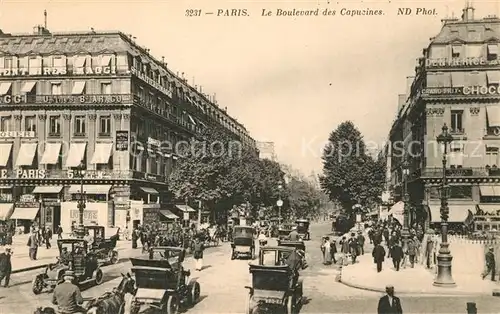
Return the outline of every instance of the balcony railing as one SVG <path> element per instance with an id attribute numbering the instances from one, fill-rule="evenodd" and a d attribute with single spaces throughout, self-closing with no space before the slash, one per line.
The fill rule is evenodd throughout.
<path id="1" fill-rule="evenodd" d="M 465 134 L 465 129 L 463 128 L 454 128 L 450 129 L 450 134 L 454 135 L 458 135 Z"/>
<path id="2" fill-rule="evenodd" d="M 465 167 L 461 168 L 446 168 L 446 175 L 449 177 L 469 177 L 473 176 L 478 177 L 500 177 L 500 169 L 495 167 L 490 168 L 484 167 Z M 426 168 L 421 171 L 421 177 L 426 177 L 437 178 L 442 177 L 443 173 L 443 168 Z"/>

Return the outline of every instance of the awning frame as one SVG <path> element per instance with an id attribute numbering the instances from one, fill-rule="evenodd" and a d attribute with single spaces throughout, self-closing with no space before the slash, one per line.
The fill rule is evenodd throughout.
<path id="1" fill-rule="evenodd" d="M 488 127 L 500 127 L 500 106 L 496 105 L 497 106 L 494 105 L 490 106 L 486 106 L 486 111 Z"/>
<path id="2" fill-rule="evenodd" d="M 10 218 L 10 219 L 23 220 L 28 220 L 33 221 L 37 216 L 40 210 L 40 207 L 29 207 L 25 208 L 21 207 L 16 207 Z M 33 217 L 31 218 L 25 218 L 27 217 Z"/>
<path id="3" fill-rule="evenodd" d="M 34 158 L 37 150 L 38 144 L 39 143 L 28 142 L 24 142 L 26 143 L 21 143 L 21 146 L 15 163 L 16 167 L 21 166 L 29 166 L 33 164 Z"/>
<path id="4" fill-rule="evenodd" d="M 113 143 L 96 143 L 95 150 L 91 160 L 92 165 L 93 164 L 108 164 L 109 160 L 111 157 L 112 150 L 113 146 Z"/>
<path id="5" fill-rule="evenodd" d="M 159 195 L 159 193 L 156 189 L 148 187 L 140 187 L 140 188 L 142 191 L 152 195 Z"/>
<path id="6" fill-rule="evenodd" d="M 171 212 L 170 210 L 166 209 L 160 209 L 160 214 L 161 214 L 165 217 L 169 219 L 171 219 L 176 220 L 181 218 Z"/>
<path id="7" fill-rule="evenodd" d="M 63 187 L 64 186 L 36 186 L 34 190 L 33 189 L 32 194 L 58 194 L 62 191 Z"/>
<path id="8" fill-rule="evenodd" d="M 30 93 L 32 92 L 34 87 L 36 86 L 37 82 L 38 81 L 29 81 L 24 83 L 21 89 L 21 93 Z"/>
<path id="9" fill-rule="evenodd" d="M 57 143 L 51 142 L 47 142 L 45 145 L 45 149 L 41 159 L 40 164 L 49 164 L 53 165 L 58 163 L 62 146 L 62 143 L 56 142 Z M 49 147 L 53 147 L 53 149 L 49 149 Z"/>
<path id="10" fill-rule="evenodd" d="M 3 95 L 1 96 L 8 94 L 9 90 L 11 89 L 12 83 L 13 82 L 1 82 L 0 85 L 0 95 Z"/>
<path id="11" fill-rule="evenodd" d="M 192 208 L 188 205 L 182 204 L 176 204 L 175 207 L 181 211 L 184 212 L 196 212 L 196 210 Z"/>
<path id="12" fill-rule="evenodd" d="M 9 160 L 12 153 L 12 149 L 13 143 L 0 143 L 0 166 L 4 167 L 7 166 Z"/>
<path id="13" fill-rule="evenodd" d="M 494 191 L 493 186 L 489 185 L 480 185 L 479 187 L 481 196 L 496 196 Z"/>
<path id="14" fill-rule="evenodd" d="M 75 81 L 73 86 L 72 89 L 72 95 L 82 95 L 85 89 L 86 85 L 86 81 Z"/>
<path id="15" fill-rule="evenodd" d="M 79 166 L 82 161 L 84 157 L 87 146 L 86 142 L 75 142 L 71 143 L 69 148 L 68 155 L 65 162 L 65 166 L 69 168 L 71 167 L 75 167 Z"/>

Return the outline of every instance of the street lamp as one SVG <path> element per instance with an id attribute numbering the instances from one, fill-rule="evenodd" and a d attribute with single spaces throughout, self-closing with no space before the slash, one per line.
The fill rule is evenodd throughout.
<path id="1" fill-rule="evenodd" d="M 407 242 L 409 238 L 409 203 L 408 205 L 409 200 L 409 196 L 407 183 L 408 179 L 409 171 L 409 164 L 406 158 L 407 157 L 405 157 L 402 164 L 402 173 L 404 182 L 403 189 L 404 189 L 403 194 L 403 211 L 404 219 L 403 223 L 402 236 L 405 248 L 406 246 L 407 248 Z"/>
<path id="2" fill-rule="evenodd" d="M 283 206 L 283 202 L 281 194 L 283 187 L 281 180 L 278 185 L 278 190 L 279 196 L 276 204 L 277 204 L 279 212 L 278 215 L 278 221 L 281 225 L 281 207 Z"/>
<path id="3" fill-rule="evenodd" d="M 439 253 L 437 257 L 438 271 L 436 278 L 434 282 L 434 286 L 447 287 L 452 287 L 456 286 L 452 276 L 452 272 L 451 268 L 452 264 L 452 257 L 447 239 L 448 228 L 448 217 L 449 213 L 448 202 L 448 193 L 449 187 L 447 184 L 446 172 L 447 154 L 447 146 L 453 141 L 453 137 L 448 132 L 448 128 L 445 123 L 442 129 L 442 133 L 437 138 L 437 143 L 442 143 L 444 147 L 442 161 L 443 173 L 442 171 L 441 193 L 440 197 L 441 203 L 440 209 L 441 219 L 441 230 L 442 240 L 440 246 Z"/>
<path id="4" fill-rule="evenodd" d="M 86 193 L 84 190 L 84 186 L 83 184 L 86 171 L 85 166 L 82 162 L 76 169 L 76 176 L 80 178 L 80 191 L 78 200 L 77 205 L 79 212 L 79 224 L 76 228 L 75 233 L 78 238 L 83 238 L 85 235 L 84 224 L 83 219 L 84 215 L 84 211 L 86 207 Z"/>

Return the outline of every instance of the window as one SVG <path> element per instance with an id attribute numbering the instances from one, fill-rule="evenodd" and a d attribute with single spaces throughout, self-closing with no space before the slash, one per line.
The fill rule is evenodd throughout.
<path id="1" fill-rule="evenodd" d="M 60 135 L 61 131 L 60 118 L 59 116 L 50 116 L 49 119 L 49 135 Z"/>
<path id="2" fill-rule="evenodd" d="M 102 135 L 109 135 L 111 131 L 111 117 L 109 116 L 102 116 L 104 117 L 100 117 L 99 126 L 99 134 Z"/>
<path id="3" fill-rule="evenodd" d="M 25 131 L 29 131 L 36 132 L 36 117 L 34 116 L 28 116 L 30 117 L 25 117 Z"/>
<path id="4" fill-rule="evenodd" d="M 452 199 L 471 199 L 472 197 L 472 186 L 461 186 L 457 185 L 459 186 L 450 186 L 450 190 L 449 191 L 451 200 Z"/>
<path id="5" fill-rule="evenodd" d="M 451 113 L 451 133 L 462 133 L 463 131 L 463 111 L 461 110 L 452 110 Z"/>
<path id="6" fill-rule="evenodd" d="M 62 93 L 62 88 L 61 83 L 57 82 L 58 83 L 51 83 L 51 91 L 52 95 L 61 95 Z"/>
<path id="7" fill-rule="evenodd" d="M 53 67 L 58 70 L 62 70 L 63 69 L 66 67 L 66 63 L 64 58 L 63 57 L 59 57 L 55 56 L 53 59 Z"/>
<path id="8" fill-rule="evenodd" d="M 489 61 L 496 60 L 498 57 L 498 45 L 496 44 L 488 44 L 487 49 L 488 49 L 487 54 L 487 58 Z"/>
<path id="9" fill-rule="evenodd" d="M 101 94 L 111 94 L 111 83 L 109 82 L 105 82 L 101 83 Z"/>
<path id="10" fill-rule="evenodd" d="M 486 166 L 498 166 L 498 156 L 499 148 L 497 147 L 486 147 L 486 156 L 485 160 Z"/>
<path id="11" fill-rule="evenodd" d="M 39 58 L 29 58 L 28 64 L 29 72 L 30 75 L 34 75 L 41 74 L 41 59 Z"/>
<path id="12" fill-rule="evenodd" d="M 75 122 L 74 125 L 75 126 L 74 133 L 82 135 L 86 133 L 86 117 L 82 115 L 83 116 L 76 116 L 74 122 Z"/>
<path id="13" fill-rule="evenodd" d="M 6 132 L 10 131 L 10 124 L 11 118 L 9 117 L 1 117 L 0 120 L 0 131 L 2 132 Z"/>
<path id="14" fill-rule="evenodd" d="M 6 69 L 11 70 L 13 67 L 13 59 L 8 57 L 7 56 L 4 60 L 4 69 Z"/>
<path id="15" fill-rule="evenodd" d="M 452 47 L 452 58 L 459 58 L 461 53 L 461 46 L 455 45 L 453 46 Z"/>

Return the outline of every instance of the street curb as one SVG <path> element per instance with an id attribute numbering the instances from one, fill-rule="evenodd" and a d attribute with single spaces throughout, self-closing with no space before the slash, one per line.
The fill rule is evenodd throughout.
<path id="1" fill-rule="evenodd" d="M 396 288 L 397 295 L 429 295 L 448 296 L 452 297 L 459 296 L 463 296 L 492 295 L 486 292 L 475 293 L 473 292 L 455 291 L 452 293 L 450 293 L 443 291 L 443 293 L 435 291 L 417 291 L 413 290 L 413 291 L 404 289 L 400 290 L 401 289 Z M 385 289 L 365 286 L 352 283 L 348 281 L 344 281 L 341 277 L 340 279 L 340 283 L 348 287 L 357 289 L 362 290 L 375 292 L 386 293 Z"/>

